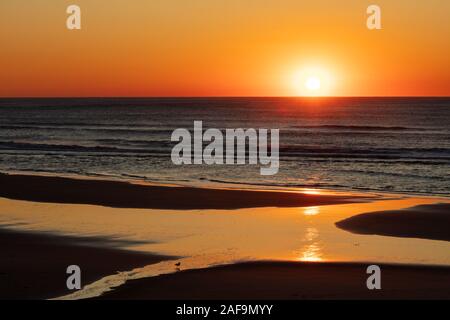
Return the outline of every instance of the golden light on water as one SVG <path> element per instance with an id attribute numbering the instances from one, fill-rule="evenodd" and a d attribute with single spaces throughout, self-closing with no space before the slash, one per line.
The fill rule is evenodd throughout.
<path id="1" fill-rule="evenodd" d="M 313 227 L 308 227 L 307 230 L 306 234 L 304 238 L 304 241 L 311 241 L 317 238 L 319 234 L 317 229 Z"/>
<path id="2" fill-rule="evenodd" d="M 304 250 L 298 260 L 300 261 L 313 262 L 323 261 L 323 259 L 321 256 L 321 249 L 318 243 L 314 243 L 305 247 Z"/>
<path id="3" fill-rule="evenodd" d="M 313 207 L 309 207 L 303 208 L 303 214 L 306 216 L 313 216 L 318 214 L 320 210 L 320 207 L 314 206 Z"/>
<path id="4" fill-rule="evenodd" d="M 303 239 L 304 242 L 311 242 L 303 246 L 299 253 L 298 259 L 296 259 L 300 261 L 317 262 L 323 260 L 322 255 L 322 249 L 320 243 L 316 240 L 319 236 L 319 230 L 314 227 L 308 227 L 305 235 Z"/>
<path id="5" fill-rule="evenodd" d="M 266 260 L 284 260 L 320 262 L 325 261 L 367 261 L 379 259 L 390 262 L 419 264 L 425 261 L 435 264 L 450 264 L 448 242 L 416 239 L 406 240 L 401 238 L 360 236 L 339 229 L 335 226 L 335 222 L 363 213 L 384 210 L 398 210 L 424 204 L 434 204 L 437 198 L 415 198 L 383 199 L 360 203 L 319 206 L 319 214 L 315 216 L 305 216 L 303 211 L 312 208 L 257 208 L 239 209 L 230 214 L 230 210 L 214 210 L 210 215 L 200 210 L 181 211 L 177 210 L 132 209 L 85 205 L 38 203 L 0 198 L 0 225 L 14 225 L 25 231 L 45 232 L 49 230 L 56 230 L 63 234 L 77 234 L 81 236 L 100 235 L 109 239 L 113 235 L 121 239 L 128 239 L 132 241 L 128 246 L 125 242 L 123 248 L 164 255 L 195 257 L 201 266 L 206 267 L 212 264 L 208 257 L 211 252 L 220 264 L 245 260 L 249 257 Z M 173 271 L 175 266 L 171 263 L 166 265 Z M 24 220 L 27 224 L 16 224 Z"/>
<path id="6" fill-rule="evenodd" d="M 301 193 L 312 195 L 317 195 L 321 194 L 321 191 L 320 190 L 312 189 L 306 189 L 301 191 L 303 192 Z"/>

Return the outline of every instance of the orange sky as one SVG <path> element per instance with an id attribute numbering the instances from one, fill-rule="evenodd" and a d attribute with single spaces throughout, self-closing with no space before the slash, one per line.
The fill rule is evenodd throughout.
<path id="1" fill-rule="evenodd" d="M 391 96 L 450 95 L 450 1 L 432 0 L 423 1 L 391 0 L 364 1 L 360 0 L 316 0 L 312 1 L 290 0 L 95 0 L 56 1 L 52 0 L 0 0 L 0 96 L 288 96 L 300 94 L 294 79 L 300 71 L 310 68 L 317 68 L 324 71 L 331 79 L 326 94 L 341 96 Z M 369 31 L 366 27 L 366 7 L 374 2 L 382 7 L 382 31 Z M 82 8 L 82 30 L 72 31 L 66 29 L 66 6 L 76 4 Z"/>

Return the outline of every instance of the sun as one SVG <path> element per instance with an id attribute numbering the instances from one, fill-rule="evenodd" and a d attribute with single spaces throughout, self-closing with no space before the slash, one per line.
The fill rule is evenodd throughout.
<path id="1" fill-rule="evenodd" d="M 321 86 L 321 82 L 320 78 L 314 76 L 307 78 L 307 79 L 305 83 L 306 88 L 311 91 L 315 91 L 320 90 Z"/>
<path id="2" fill-rule="evenodd" d="M 292 84 L 293 91 L 293 95 L 300 96 L 329 96 L 332 92 L 332 82 L 330 74 L 329 69 L 324 67 L 308 66 L 297 70 L 293 75 Z"/>

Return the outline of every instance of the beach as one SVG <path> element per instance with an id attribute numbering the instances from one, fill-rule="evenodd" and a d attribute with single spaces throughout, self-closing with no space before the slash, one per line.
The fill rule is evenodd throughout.
<path id="1" fill-rule="evenodd" d="M 362 234 L 371 234 L 402 237 L 450 241 L 450 204 L 446 203 L 439 203 L 431 205 L 421 205 L 401 210 L 374 212 L 358 215 L 336 223 L 338 227 L 351 232 Z"/>
<path id="2" fill-rule="evenodd" d="M 140 280 L 134 280 L 113 291 L 107 293 L 98 299 L 115 300 L 140 299 L 197 300 L 326 300 L 357 299 L 450 299 L 450 292 L 448 285 L 450 278 L 450 267 L 425 267 L 398 265 L 380 265 L 383 273 L 382 290 L 368 290 L 365 284 L 367 277 L 365 264 L 340 263 L 270 262 L 239 263 L 231 266 L 223 266 L 200 270 L 188 271 Z"/>
<path id="3" fill-rule="evenodd" d="M 244 190 L 212 189 L 176 186 L 159 186 L 92 179 L 6 174 L 1 174 L 0 201 L 2 209 L 0 213 L 2 254 L 0 265 L 1 283 L 2 298 L 44 299 L 49 298 L 158 299 L 395 299 L 450 298 L 450 291 L 447 285 L 450 275 L 448 256 L 450 229 L 446 199 L 420 198 L 392 195 L 330 193 L 322 191 Z M 81 265 L 83 272 L 83 285 L 95 284 L 94 289 L 74 293 L 65 288 L 65 268 L 71 264 Z M 367 290 L 365 283 L 367 266 L 374 263 L 380 265 L 383 271 L 383 289 L 378 292 Z M 266 232 L 272 233 L 272 239 L 267 239 Z M 388 235 L 379 238 L 368 234 Z M 372 208 L 386 208 L 382 212 Z M 295 235 L 305 232 L 300 239 Z M 439 227 L 433 228 L 438 219 Z"/>
<path id="4" fill-rule="evenodd" d="M 367 200 L 369 196 L 321 195 L 303 193 L 239 190 L 214 189 L 182 187 L 183 188 L 134 184 L 126 182 L 99 180 L 87 180 L 60 177 L 0 174 L 0 196 L 12 199 L 42 202 L 90 204 L 121 208 L 173 209 L 180 210 L 205 209 L 230 209 L 264 207 L 298 207 L 347 203 Z"/>
<path id="5" fill-rule="evenodd" d="M 96 281 L 103 277 L 120 271 L 155 263 L 172 258 L 161 256 L 127 251 L 117 248 L 117 243 L 110 239 L 64 236 L 54 234 L 13 231 L 1 228 L 0 233 L 0 249 L 1 253 L 0 268 L 0 299 L 33 299 L 47 299 L 71 293 L 66 286 L 66 268 L 70 265 L 79 265 L 83 271 L 82 276 L 85 283 Z"/>

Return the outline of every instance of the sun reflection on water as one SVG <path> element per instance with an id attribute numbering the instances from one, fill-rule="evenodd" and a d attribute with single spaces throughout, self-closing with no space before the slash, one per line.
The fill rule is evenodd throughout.
<path id="1" fill-rule="evenodd" d="M 321 252 L 321 248 L 318 243 L 319 242 L 315 242 L 311 244 L 304 247 L 303 250 L 304 250 L 301 255 L 298 259 L 300 261 L 307 261 L 312 262 L 323 261 L 322 255 Z"/>
<path id="2" fill-rule="evenodd" d="M 319 233 L 317 229 L 313 227 L 308 227 L 305 235 L 302 241 L 307 242 L 311 242 L 303 246 L 299 251 L 297 260 L 302 261 L 307 261 L 312 262 L 323 261 L 322 247 L 318 241 L 314 241 L 319 237 Z"/>
<path id="3" fill-rule="evenodd" d="M 316 189 L 305 189 L 301 191 L 303 192 L 302 193 L 310 195 L 320 195 L 321 193 L 321 191 Z"/>
<path id="4" fill-rule="evenodd" d="M 313 207 L 309 207 L 303 208 L 303 214 L 306 216 L 313 216 L 318 214 L 320 210 L 320 207 L 314 206 Z"/>

